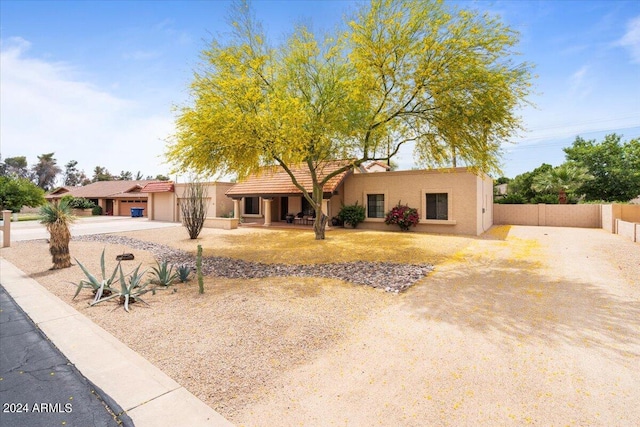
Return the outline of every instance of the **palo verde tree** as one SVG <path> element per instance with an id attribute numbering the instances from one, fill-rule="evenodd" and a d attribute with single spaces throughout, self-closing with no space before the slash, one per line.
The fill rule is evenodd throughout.
<path id="1" fill-rule="evenodd" d="M 214 40 L 202 55 L 205 65 L 196 73 L 192 87 L 193 104 L 180 109 L 177 119 L 177 132 L 167 149 L 167 157 L 179 170 L 236 175 L 241 179 L 265 166 L 275 165 L 283 168 L 317 213 L 314 225 L 316 239 L 323 239 L 327 217 L 322 211 L 323 186 L 333 177 L 370 160 L 389 161 L 404 144 L 414 144 L 417 157 L 424 166 L 450 165 L 453 157 L 485 173 L 497 169 L 500 143 L 518 130 L 520 125 L 514 110 L 524 102 L 530 87 L 530 65 L 514 62 L 512 51 L 518 36 L 496 18 L 470 11 L 453 9 L 439 1 L 413 1 L 373 0 L 360 8 L 339 33 L 320 38 L 303 26 L 297 26 L 283 44 L 272 46 L 245 2 L 236 4 L 231 21 L 232 34 L 224 40 Z M 308 169 L 313 188 L 304 188 L 295 172 L 301 165 Z M 346 159 L 343 166 L 325 174 L 322 169 L 329 162 Z"/>

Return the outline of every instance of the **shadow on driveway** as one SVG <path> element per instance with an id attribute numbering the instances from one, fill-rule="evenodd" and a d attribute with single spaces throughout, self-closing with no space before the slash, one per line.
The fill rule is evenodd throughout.
<path id="1" fill-rule="evenodd" d="M 555 274 L 542 260 L 540 250 L 526 246 L 530 243 L 516 240 L 515 242 L 475 242 L 450 262 L 436 268 L 436 272 L 409 291 L 412 295 L 404 303 L 407 310 L 421 318 L 438 322 L 445 322 L 463 329 L 472 329 L 491 339 L 504 341 L 498 344 L 511 344 L 515 341 L 536 341 L 549 345 L 564 344 L 597 350 L 607 357 L 640 357 L 640 301 L 615 295 L 606 289 L 583 280 L 569 280 Z"/>

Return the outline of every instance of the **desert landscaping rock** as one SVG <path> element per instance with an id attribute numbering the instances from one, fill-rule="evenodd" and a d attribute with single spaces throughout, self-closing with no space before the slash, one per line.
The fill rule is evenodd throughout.
<path id="1" fill-rule="evenodd" d="M 217 276 L 235 279 L 247 279 L 271 277 L 321 277 L 337 279 L 382 289 L 388 292 L 399 292 L 405 290 L 430 273 L 435 268 L 429 264 L 404 264 L 384 262 L 368 262 L 364 261 L 307 265 L 279 264 L 271 264 L 247 261 L 225 257 L 204 257 L 202 265 L 203 274 L 208 275 L 212 274 Z M 117 244 L 150 252 L 160 261 L 166 261 L 174 265 L 187 265 L 195 270 L 195 256 L 187 252 L 164 245 L 118 235 L 101 234 L 97 235 L 75 236 L 74 241 L 95 241 L 112 244 Z"/>

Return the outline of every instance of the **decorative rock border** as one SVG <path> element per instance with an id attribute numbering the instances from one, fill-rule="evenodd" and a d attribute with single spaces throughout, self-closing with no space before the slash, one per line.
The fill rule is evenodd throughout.
<path id="1" fill-rule="evenodd" d="M 435 269 L 431 264 L 405 264 L 386 262 L 377 262 L 359 261 L 340 263 L 328 263 L 308 265 L 304 264 L 271 264 L 217 256 L 203 258 L 202 267 L 204 275 L 214 274 L 221 277 L 245 279 L 271 277 L 322 277 L 331 278 L 382 289 L 388 292 L 399 292 L 405 290 Z M 105 234 L 74 236 L 73 241 L 95 241 L 113 244 L 119 244 L 151 252 L 158 260 L 165 261 L 175 265 L 185 264 L 195 269 L 195 256 L 183 251 L 164 245 L 121 236 Z"/>

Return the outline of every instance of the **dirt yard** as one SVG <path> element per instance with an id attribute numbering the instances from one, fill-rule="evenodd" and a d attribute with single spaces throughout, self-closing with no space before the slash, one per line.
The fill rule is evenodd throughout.
<path id="1" fill-rule="evenodd" d="M 634 425 L 640 415 L 640 246 L 600 230 L 536 227 L 496 227 L 480 239 L 375 232 L 329 233 L 322 256 L 375 261 L 389 258 L 396 262 L 413 253 L 417 262 L 433 262 L 437 270 L 400 295 L 330 279 L 312 278 L 276 278 L 245 280 L 206 278 L 204 295 L 198 295 L 196 280 L 148 298 L 151 307 L 135 306 L 129 314 L 112 304 L 87 307 L 88 293 L 71 302 L 74 289 L 68 282 L 83 277 L 78 267 L 51 272 L 46 242 L 25 242 L 0 250 L 0 254 L 135 350 L 237 425 L 403 425 Z M 313 247 L 312 237 L 288 232 L 243 230 L 236 236 L 208 230 L 201 240 L 206 252 L 260 261 L 319 262 L 306 248 Z M 93 271 L 97 271 L 100 252 L 106 246 L 108 260 L 125 250 L 136 253 L 136 262 L 153 265 L 153 257 L 144 251 L 93 242 L 72 242 L 71 252 Z M 190 250 L 195 245 L 175 230 L 127 232 L 132 237 Z M 278 248 L 263 249 L 277 235 Z M 292 242 L 299 242 L 302 249 L 291 248 Z"/>

